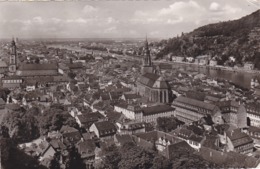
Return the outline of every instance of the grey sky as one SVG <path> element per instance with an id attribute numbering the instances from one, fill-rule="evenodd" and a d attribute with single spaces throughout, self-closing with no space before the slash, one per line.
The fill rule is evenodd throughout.
<path id="1" fill-rule="evenodd" d="M 0 38 L 8 38 L 15 36 L 22 38 L 112 38 L 135 38 L 144 37 L 147 32 L 148 37 L 165 38 L 173 37 L 182 32 L 187 32 L 206 24 L 229 20 L 236 19 L 249 14 L 255 11 L 259 8 L 259 0 L 167 0 L 156 1 L 96 1 L 74 2 L 0 2 Z"/>

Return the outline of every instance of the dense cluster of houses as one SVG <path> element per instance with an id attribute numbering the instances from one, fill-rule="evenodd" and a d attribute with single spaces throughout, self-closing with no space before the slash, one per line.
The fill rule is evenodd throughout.
<path id="1" fill-rule="evenodd" d="M 13 62 L 12 69 L 3 68 L 2 87 L 12 90 L 6 102 L 0 99 L 0 111 L 2 115 L 9 111 L 18 111 L 22 107 L 27 109 L 36 105 L 42 112 L 54 104 L 59 104 L 64 107 L 67 113 L 74 118 L 80 129 L 65 125 L 60 130 L 52 131 L 31 142 L 18 145 L 21 149 L 29 155 L 37 157 L 42 164 L 48 166 L 55 153 L 59 151 L 62 155 L 60 159 L 61 166 L 68 155 L 68 147 L 75 145 L 82 158 L 89 168 L 94 167 L 102 160 L 102 148 L 108 145 L 114 144 L 119 147 L 128 142 L 147 148 L 156 148 L 160 154 L 169 159 L 182 147 L 208 161 L 218 164 L 232 164 L 236 167 L 256 167 L 260 164 L 259 153 L 256 149 L 255 145 L 259 144 L 260 132 L 260 110 L 258 104 L 254 102 L 242 102 L 242 92 L 225 81 L 216 81 L 205 77 L 204 75 L 192 72 L 184 72 L 176 70 L 168 65 L 153 65 L 146 45 L 146 55 L 142 67 L 134 63 L 140 63 L 134 60 L 130 61 L 124 59 L 105 56 L 96 56 L 92 54 L 81 57 L 69 50 L 52 48 L 48 50 L 56 57 L 56 63 L 49 62 L 44 64 L 44 58 L 39 57 L 39 63 L 21 63 Z M 158 117 L 176 118 L 184 123 L 168 133 L 156 129 Z M 146 77 L 147 71 L 152 75 L 140 81 L 140 77 Z M 11 57 L 12 60 L 18 56 L 16 51 Z M 241 163 L 240 159 L 245 159 L 249 162 Z M 202 63 L 203 57 L 197 62 Z M 141 68 L 143 75 L 139 74 Z M 66 60 L 73 57 L 72 61 Z"/>

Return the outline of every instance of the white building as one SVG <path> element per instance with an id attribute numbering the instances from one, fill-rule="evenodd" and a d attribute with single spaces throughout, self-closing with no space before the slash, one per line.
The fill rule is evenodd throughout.
<path id="1" fill-rule="evenodd" d="M 254 69 L 254 65 L 255 64 L 251 63 L 248 62 L 244 64 L 244 69 L 249 70 L 253 70 Z"/>
<path id="2" fill-rule="evenodd" d="M 126 105 L 128 106 L 122 105 L 115 105 L 114 110 L 123 114 L 128 118 L 132 120 L 134 120 L 144 122 L 156 122 L 157 118 L 160 117 L 169 117 L 174 115 L 174 111 L 175 109 L 170 106 L 166 105 L 159 105 L 148 107 L 142 108 L 139 106 L 134 106 Z"/>
<path id="3" fill-rule="evenodd" d="M 217 65 L 217 61 L 212 59 L 209 61 L 209 65 L 212 66 L 216 66 Z"/>

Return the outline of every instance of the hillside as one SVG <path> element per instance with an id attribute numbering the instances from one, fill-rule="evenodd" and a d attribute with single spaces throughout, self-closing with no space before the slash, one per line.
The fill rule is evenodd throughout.
<path id="1" fill-rule="evenodd" d="M 200 27 L 189 33 L 183 34 L 179 37 L 175 37 L 167 40 L 163 40 L 156 45 L 164 47 L 157 55 L 158 59 L 162 58 L 166 56 L 175 56 L 194 57 L 205 54 L 209 54 L 210 55 L 217 60 L 219 65 L 227 65 L 231 66 L 238 65 L 242 65 L 246 62 L 254 62 L 258 68 L 260 68 L 260 64 L 258 65 L 260 61 L 260 54 L 259 56 L 260 48 L 260 10 L 255 12 L 240 19 L 236 20 L 211 24 L 204 26 Z M 229 60 L 230 55 L 237 59 L 233 64 Z"/>

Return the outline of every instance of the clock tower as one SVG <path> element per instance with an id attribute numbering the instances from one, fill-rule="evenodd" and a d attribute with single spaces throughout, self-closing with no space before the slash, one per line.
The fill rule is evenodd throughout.
<path id="1" fill-rule="evenodd" d="M 10 73 L 14 73 L 16 72 L 17 60 L 17 53 L 16 48 L 17 50 L 16 44 L 13 38 L 11 44 L 11 49 L 10 53 L 11 57 L 10 55 L 9 67 L 9 71 Z"/>

